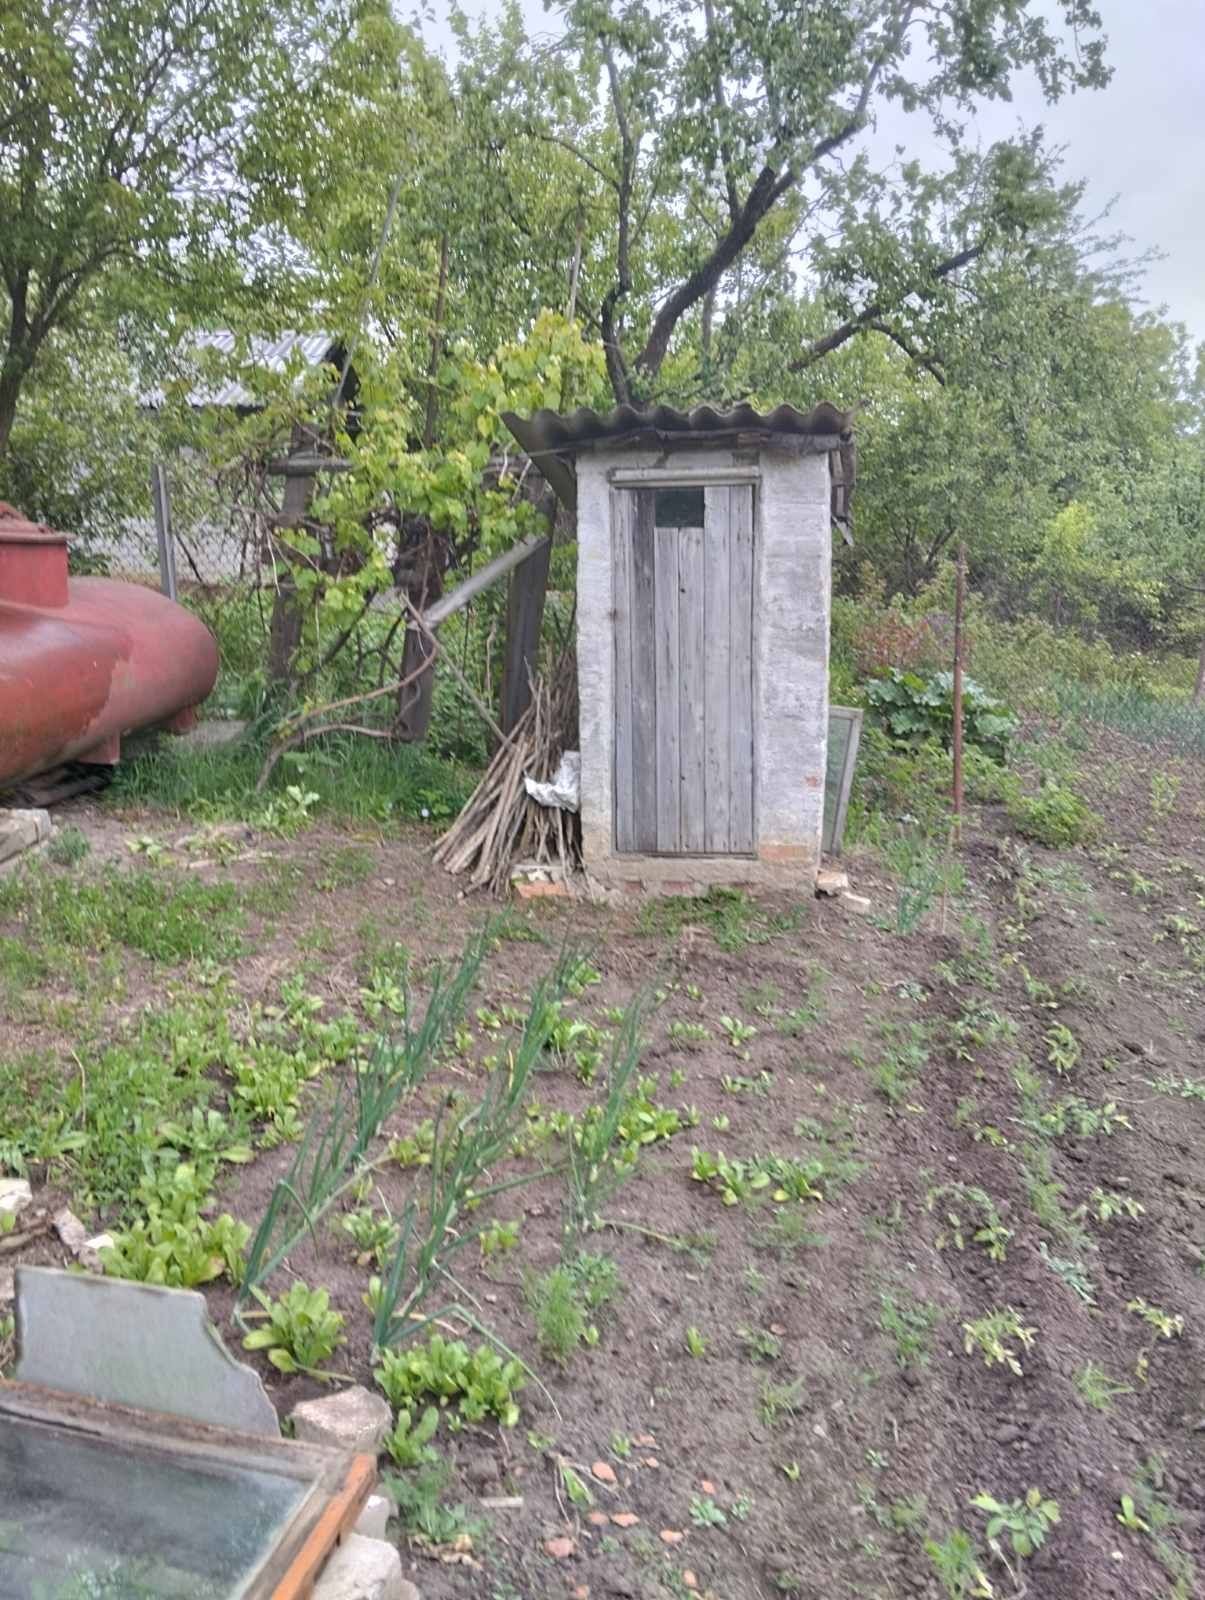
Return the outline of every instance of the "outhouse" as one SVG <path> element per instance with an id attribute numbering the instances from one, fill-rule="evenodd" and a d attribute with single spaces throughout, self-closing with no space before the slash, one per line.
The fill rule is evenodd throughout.
<path id="1" fill-rule="evenodd" d="M 765 415 L 746 405 L 728 413 L 621 407 L 605 417 L 589 410 L 506 420 L 564 502 L 575 507 L 578 545 L 577 652 L 580 695 L 581 811 L 584 866 L 603 884 L 680 892 L 715 883 L 808 883 L 820 862 L 826 771 L 832 527 L 847 520 L 853 458 L 850 415 L 822 404 L 806 414 L 785 405 Z"/>

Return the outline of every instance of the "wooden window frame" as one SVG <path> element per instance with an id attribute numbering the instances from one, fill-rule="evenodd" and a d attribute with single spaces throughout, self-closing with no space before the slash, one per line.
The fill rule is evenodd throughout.
<path id="1" fill-rule="evenodd" d="M 285 1439 L 246 1434 L 167 1415 L 87 1400 L 55 1390 L 16 1381 L 0 1380 L 0 1428 L 8 1417 L 58 1433 L 121 1446 L 151 1458 L 159 1455 L 180 1465 L 215 1466 L 238 1472 L 260 1471 L 309 1483 L 307 1493 L 280 1529 L 271 1548 L 236 1593 L 238 1600 L 306 1600 L 327 1559 L 356 1521 L 376 1480 L 376 1458 Z"/>

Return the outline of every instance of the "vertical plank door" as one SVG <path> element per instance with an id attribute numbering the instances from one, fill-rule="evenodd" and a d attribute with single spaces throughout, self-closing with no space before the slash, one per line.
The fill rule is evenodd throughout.
<path id="1" fill-rule="evenodd" d="M 615 841 L 618 852 L 676 855 L 751 854 L 754 848 L 753 702 L 753 491 L 750 485 L 717 485 L 691 491 L 622 490 L 614 493 L 612 509 L 615 653 L 614 796 Z"/>

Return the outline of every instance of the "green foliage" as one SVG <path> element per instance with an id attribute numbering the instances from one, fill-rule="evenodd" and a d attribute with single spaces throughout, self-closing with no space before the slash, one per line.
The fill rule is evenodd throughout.
<path id="1" fill-rule="evenodd" d="M 886 674 L 865 684 L 864 695 L 893 743 L 908 749 L 933 740 L 948 748 L 953 736 L 953 674 L 940 671 L 926 679 L 915 673 L 892 668 Z M 965 741 L 999 763 L 1005 761 L 1009 743 L 1019 726 L 1013 713 L 972 679 L 963 678 L 963 724 Z"/>
<path id="2" fill-rule="evenodd" d="M 706 1184 L 716 1189 L 725 1205 L 731 1206 L 751 1200 L 764 1193 L 775 1202 L 822 1200 L 823 1192 L 817 1185 L 825 1175 L 825 1164 L 819 1160 L 806 1161 L 791 1157 L 763 1156 L 746 1159 L 732 1158 L 694 1148 L 692 1152 L 691 1176 L 694 1181 Z"/>
<path id="3" fill-rule="evenodd" d="M 1067 848 L 1086 841 L 1096 833 L 1102 821 L 1072 790 L 1054 782 L 1045 784 L 1036 796 L 1021 796 L 1008 804 L 1009 817 L 1020 834 L 1050 848 Z"/>
<path id="4" fill-rule="evenodd" d="M 917 930 L 939 895 L 958 891 L 962 882 L 962 868 L 949 854 L 933 844 L 917 830 L 898 833 L 884 852 L 887 863 L 898 880 L 897 900 L 891 928 L 897 935 L 908 936 Z"/>
<path id="5" fill-rule="evenodd" d="M 454 1548 L 457 1540 L 470 1542 L 484 1530 L 481 1519 L 473 1516 L 463 1504 L 446 1502 L 445 1495 L 451 1474 L 445 1464 L 436 1458 L 420 1464 L 416 1469 L 399 1474 L 388 1474 L 383 1477 L 384 1488 L 396 1505 L 399 1524 L 405 1532 L 432 1548 Z"/>
<path id="6" fill-rule="evenodd" d="M 293 807 L 292 820 L 300 823 L 306 816 L 337 817 L 380 823 L 405 819 L 422 822 L 449 818 L 458 812 L 477 781 L 478 773 L 438 754 L 428 745 L 405 744 L 383 747 L 379 741 L 333 735 L 310 746 L 294 760 L 283 758 L 269 787 L 267 803 L 255 790 L 266 752 L 261 737 L 248 737 L 233 744 L 189 751 L 169 740 L 122 763 L 115 776 L 115 795 L 135 806 L 152 805 L 206 822 L 266 820 L 273 814 L 266 809 L 292 785 L 317 796 L 299 819 Z M 275 825 L 289 814 L 277 808 Z"/>
<path id="7" fill-rule="evenodd" d="M 404 1468 L 418 1468 L 437 1459 L 437 1455 L 429 1443 L 437 1432 L 439 1421 L 439 1409 L 429 1405 L 417 1420 L 410 1409 L 399 1409 L 392 1430 L 384 1435 L 383 1447 L 397 1466 Z"/>
<path id="8" fill-rule="evenodd" d="M 571 1275 L 564 1267 L 558 1267 L 532 1282 L 528 1288 L 528 1299 L 536 1323 L 537 1339 L 543 1352 L 563 1366 L 581 1343 L 597 1343 L 597 1329 L 588 1323 Z"/>
<path id="9" fill-rule="evenodd" d="M 758 1412 L 762 1420 L 769 1426 L 778 1425 L 797 1416 L 801 1410 L 806 1391 L 806 1381 L 802 1378 L 797 1378 L 784 1383 L 763 1382 L 759 1390 Z"/>
<path id="10" fill-rule="evenodd" d="M 892 1293 L 883 1293 L 880 1297 L 879 1327 L 894 1341 L 898 1364 L 903 1369 L 927 1366 L 932 1333 L 940 1319 L 940 1310 L 930 1303 L 912 1301 Z"/>
<path id="11" fill-rule="evenodd" d="M 422 1399 L 433 1398 L 440 1408 L 454 1408 L 465 1422 L 478 1422 L 491 1415 L 508 1428 L 518 1421 L 519 1407 L 515 1397 L 526 1381 L 521 1363 L 512 1358 L 504 1358 L 486 1344 L 473 1351 L 462 1341 L 447 1339 L 436 1331 L 423 1341 L 414 1340 L 399 1350 L 382 1350 L 373 1377 L 393 1407 L 406 1412 Z"/>
<path id="12" fill-rule="evenodd" d="M 47 857 L 52 864 L 61 867 L 71 867 L 83 860 L 90 852 L 90 842 L 84 832 L 72 823 L 55 829 L 47 848 Z"/>
<path id="13" fill-rule="evenodd" d="M 1100 1412 L 1110 1412 L 1114 1399 L 1133 1392 L 1132 1386 L 1115 1381 L 1097 1363 L 1087 1362 L 1075 1375 L 1075 1386 L 1085 1404 Z"/>
<path id="14" fill-rule="evenodd" d="M 1172 1581 L 1169 1600 L 1190 1600 L 1195 1592 L 1197 1573 L 1196 1564 L 1184 1546 L 1189 1534 L 1177 1530 L 1181 1519 L 1167 1495 L 1165 1467 L 1162 1456 L 1153 1455 L 1141 1463 L 1131 1493 L 1121 1495 L 1117 1521 L 1129 1532 L 1149 1539 L 1151 1552 Z"/>
<path id="15" fill-rule="evenodd" d="M 252 1285 L 251 1291 L 261 1307 L 266 1323 L 245 1336 L 243 1342 L 245 1349 L 266 1351 L 268 1360 L 285 1374 L 303 1372 L 315 1376 L 324 1376 L 317 1370 L 344 1341 L 343 1329 L 345 1320 L 343 1314 L 331 1308 L 329 1291 L 324 1288 L 312 1289 L 299 1279 L 279 1298 L 273 1299 Z"/>
<path id="16" fill-rule="evenodd" d="M 966 1237 L 981 1245 L 990 1260 L 1000 1263 L 1006 1259 L 1006 1247 L 1013 1237 L 1013 1230 L 1005 1225 L 993 1200 L 982 1188 L 952 1182 L 930 1190 L 926 1197 L 926 1208 L 933 1213 L 941 1205 L 943 1227 L 936 1240 L 938 1250 L 949 1244 L 960 1251 L 964 1249 Z M 973 1215 L 965 1223 L 963 1213 L 969 1206 Z"/>
<path id="17" fill-rule="evenodd" d="M 1185 1320 L 1182 1314 L 1170 1314 L 1161 1307 L 1151 1304 L 1141 1297 L 1136 1297 L 1127 1302 L 1126 1311 L 1138 1316 L 1160 1337 L 1167 1340 L 1178 1337 L 1184 1332 Z"/>
<path id="18" fill-rule="evenodd" d="M 271 1123 L 259 1133 L 259 1143 L 274 1143 L 287 1132 L 305 1085 L 333 1062 L 350 1059 L 361 1041 L 354 1019 L 324 1020 L 295 980 L 286 980 L 277 1007 L 239 1010 L 225 981 L 136 1015 L 106 1043 L 81 1039 L 64 1073 L 46 1073 L 44 1058 L 0 1059 L 0 1139 L 21 1164 L 44 1163 L 69 1184 L 80 1206 L 106 1206 L 114 1222 L 133 1221 L 143 1203 L 143 1180 L 155 1180 L 157 1169 L 188 1161 L 208 1193 L 220 1163 L 244 1163 L 251 1157 L 251 1105 Z M 223 1092 L 219 1074 L 227 1074 L 231 1083 L 223 1110 L 212 1103 Z"/>
<path id="19" fill-rule="evenodd" d="M 90 311 L 114 324 L 123 311 L 171 323 L 171 310 L 213 311 L 238 294 L 249 240 L 291 216 L 284 194 L 355 170 L 353 131 L 371 84 L 379 86 L 402 37 L 383 14 L 293 0 L 232 0 L 200 30 L 187 4 L 124 0 L 116 7 L 90 5 L 67 14 L 24 4 L 7 8 L 0 22 L 0 53 L 10 65 L 0 90 L 0 209 L 10 221 L 0 245 L 0 272 L 10 304 L 0 374 L 0 458 L 24 380 L 48 355 L 61 328 Z M 296 140 L 292 114 L 304 118 L 310 137 Z"/>
<path id="20" fill-rule="evenodd" d="M 686 926 L 709 928 L 720 949 L 731 952 L 770 942 L 799 925 L 804 910 L 787 913 L 770 912 L 744 891 L 723 886 L 713 886 L 700 896 L 665 896 L 647 900 L 641 907 L 639 921 L 642 932 L 674 937 Z"/>
<path id="21" fill-rule="evenodd" d="M 989 1542 L 997 1540 L 1001 1533 L 1008 1532 L 1013 1552 L 1018 1558 L 1027 1558 L 1044 1544 L 1049 1532 L 1061 1520 L 1057 1501 L 1045 1498 L 1037 1488 L 1030 1488 L 1024 1498 L 1002 1503 L 987 1493 L 977 1494 L 970 1503 L 989 1515 L 986 1533 Z"/>
<path id="22" fill-rule="evenodd" d="M 155 1179 L 145 1179 L 138 1189 L 138 1203 L 146 1213 L 132 1227 L 116 1234 L 112 1245 L 100 1251 L 105 1272 L 111 1276 L 171 1287 L 193 1288 L 226 1274 L 236 1285 L 241 1283 L 245 1250 L 251 1230 L 225 1213 L 213 1220 L 201 1215 L 199 1208 L 208 1198 L 208 1188 L 192 1165 L 182 1162 L 161 1170 Z"/>
<path id="23" fill-rule="evenodd" d="M 26 942 L 94 954 L 119 947 L 170 965 L 197 958 L 226 959 L 238 952 L 238 929 L 242 919 L 233 885 L 208 885 L 170 871 L 122 871 L 107 866 L 94 879 L 44 870 L 35 866 L 0 880 L 0 916 L 19 918 L 26 931 Z"/>
<path id="24" fill-rule="evenodd" d="M 963 1323 L 964 1347 L 968 1354 L 978 1351 L 986 1365 L 1006 1365 L 1016 1376 L 1021 1376 L 1023 1371 L 1014 1346 L 1014 1341 L 1026 1352 L 1034 1347 L 1036 1330 L 1023 1324 L 1017 1311 L 1011 1307 L 1001 1310 L 996 1310 L 976 1320 Z"/>
<path id="25" fill-rule="evenodd" d="M 979 1553 L 971 1537 L 961 1529 L 954 1529 L 942 1542 L 928 1537 L 924 1542 L 924 1549 L 949 1600 L 991 1600 L 995 1593 L 982 1567 Z"/>

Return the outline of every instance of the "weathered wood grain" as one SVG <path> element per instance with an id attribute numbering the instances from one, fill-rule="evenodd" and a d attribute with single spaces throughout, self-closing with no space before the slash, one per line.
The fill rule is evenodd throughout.
<path id="1" fill-rule="evenodd" d="M 753 610 L 753 489 L 741 485 L 730 490 L 730 567 L 731 620 L 729 638 L 729 713 L 731 733 L 730 752 L 729 844 L 730 853 L 753 853 L 755 837 L 754 809 Z"/>
<path id="2" fill-rule="evenodd" d="M 705 848 L 705 706 L 707 646 L 705 634 L 705 533 L 702 526 L 678 530 L 678 620 L 680 685 L 679 706 L 679 748 L 681 838 L 679 847 L 686 853 L 701 854 Z"/>
<path id="3" fill-rule="evenodd" d="M 631 546 L 631 641 L 633 830 L 633 850 L 650 853 L 658 849 L 656 639 L 653 492 L 643 491 L 635 494 Z"/>
<path id="4" fill-rule="evenodd" d="M 633 716 L 631 678 L 632 642 L 631 609 L 631 568 L 634 510 L 634 495 L 615 491 L 611 497 L 612 533 L 612 576 L 614 647 L 614 745 L 613 760 L 615 849 L 622 852 L 635 851 L 633 748 Z"/>
<path id="5" fill-rule="evenodd" d="M 707 488 L 704 563 L 706 653 L 702 686 L 704 705 L 704 851 L 710 854 L 724 854 L 729 850 L 729 803 L 731 755 L 729 674 L 732 669 L 729 653 L 731 606 L 730 582 L 731 488 L 727 485 Z"/>
<path id="6" fill-rule="evenodd" d="M 681 825 L 680 712 L 683 689 L 679 658 L 679 530 L 674 527 L 655 527 L 653 532 L 655 579 L 654 610 L 655 615 L 657 851 L 676 854 L 682 850 Z"/>

